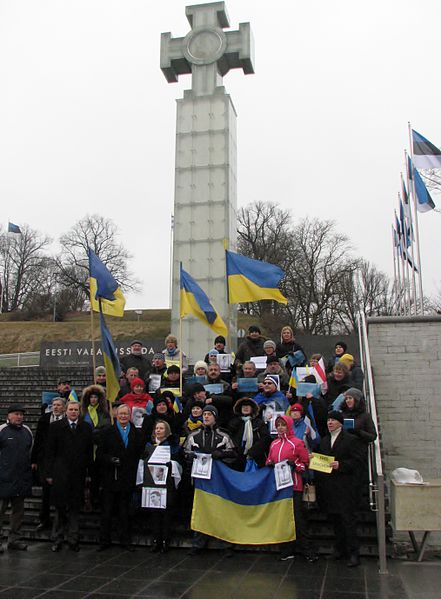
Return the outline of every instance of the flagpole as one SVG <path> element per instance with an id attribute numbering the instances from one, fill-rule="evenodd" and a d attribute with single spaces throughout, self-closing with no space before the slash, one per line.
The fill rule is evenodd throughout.
<path id="1" fill-rule="evenodd" d="M 396 304 L 399 296 L 398 295 L 398 290 L 397 292 L 398 287 L 397 280 L 397 274 L 396 253 L 396 249 L 395 240 L 394 229 L 393 224 L 391 228 L 392 236 L 393 258 L 394 280 L 395 299 L 394 304 Z M 399 311 L 400 310 L 400 306 L 398 306 Z"/>
<path id="2" fill-rule="evenodd" d="M 90 306 L 91 328 L 91 338 L 92 356 L 93 372 L 93 376 L 94 384 L 96 384 L 96 373 L 95 375 L 96 369 L 95 349 L 94 336 L 94 325 L 93 308 L 91 294 L 90 292 Z M 90 291 L 90 280 L 89 282 L 89 293 Z"/>
<path id="3" fill-rule="evenodd" d="M 417 201 L 415 189 L 415 182 L 414 178 L 413 173 L 411 173 L 412 189 L 413 198 L 414 202 L 415 224 L 417 251 L 418 260 L 419 278 L 420 306 L 420 311 L 422 316 L 424 313 L 424 298 L 423 294 L 422 273 L 422 268 L 420 247 L 419 230 L 419 226 L 417 206 Z M 410 153 L 412 165 L 413 168 L 413 144 L 411 124 L 409 120 L 408 124 L 408 128 L 410 145 Z M 406 166 L 407 169 L 407 163 Z"/>
<path id="4" fill-rule="evenodd" d="M 411 205 L 408 196 L 408 201 L 406 205 L 408 207 L 408 211 L 410 230 L 410 242 L 412 265 L 412 286 L 414 303 L 414 307 L 415 315 L 419 314 L 418 313 L 418 297 L 416 285 L 416 279 L 415 268 L 416 264 L 415 257 L 414 245 L 413 232 L 413 221 Z M 404 185 L 403 177 L 402 173 L 400 173 L 402 181 Z M 409 184 L 407 181 L 407 188 L 409 188 Z M 405 217 L 407 217 L 406 210 L 405 211 Z M 404 189 L 403 192 L 404 195 Z"/>
<path id="5" fill-rule="evenodd" d="M 183 395 L 183 382 L 182 363 L 183 365 L 182 354 L 183 350 L 182 343 L 182 327 L 181 304 L 181 292 L 179 292 L 179 344 L 180 348 L 179 353 L 179 357 L 180 379 L 180 388 L 181 400 Z M 180 262 L 180 274 L 179 287 L 181 287 L 182 271 L 182 262 Z"/>
<path id="6" fill-rule="evenodd" d="M 411 286 L 412 298 L 412 302 L 410 306 L 410 315 L 414 310 L 415 316 L 418 312 L 417 299 L 416 285 L 415 278 L 415 268 L 414 270 L 415 262 L 413 252 L 413 244 L 411 239 L 410 242 L 411 254 L 412 262 L 411 266 L 412 276 L 412 282 Z M 404 228 L 403 235 L 406 248 L 405 247 L 406 257 L 406 267 L 408 272 L 409 267 L 408 254 L 409 256 L 408 239 L 406 216 L 406 212 L 404 206 L 404 202 L 401 197 L 399 192 L 398 197 L 400 205 L 400 211 L 402 205 L 403 213 L 403 221 L 402 225 Z M 410 227 L 412 227 L 412 221 L 410 218 Z M 409 291 L 410 294 L 410 288 Z"/>

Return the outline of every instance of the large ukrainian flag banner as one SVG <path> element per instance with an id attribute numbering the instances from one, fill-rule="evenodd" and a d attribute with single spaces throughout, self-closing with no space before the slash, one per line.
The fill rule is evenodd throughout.
<path id="1" fill-rule="evenodd" d="M 249 258 L 233 252 L 226 250 L 226 262 L 228 293 L 228 302 L 231 304 L 245 302 L 252 302 L 267 299 L 276 301 L 280 303 L 287 304 L 287 300 L 282 294 L 278 288 L 278 284 L 285 274 L 283 270 L 276 266 L 266 262 Z"/>
<path id="2" fill-rule="evenodd" d="M 228 330 L 224 322 L 213 305 L 211 303 L 207 295 L 191 276 L 182 267 L 182 262 L 180 268 L 180 317 L 183 318 L 187 315 L 195 316 L 219 335 L 228 336 Z"/>
<path id="3" fill-rule="evenodd" d="M 193 530 L 215 537 L 234 544 L 259 545 L 282 543 L 295 540 L 295 527 L 293 509 L 293 488 L 287 488 L 277 492 L 273 468 L 266 467 L 253 472 L 238 472 L 231 469 L 221 462 L 213 460 L 211 480 L 194 478 L 195 490 L 191 526 Z"/>
<path id="4" fill-rule="evenodd" d="M 116 280 L 104 264 L 93 251 L 89 248 L 88 252 L 89 258 L 90 282 L 90 300 L 92 309 L 97 312 L 101 312 L 108 315 L 120 317 L 124 315 L 125 298 Z"/>
<path id="5" fill-rule="evenodd" d="M 108 401 L 112 403 L 116 398 L 120 390 L 119 379 L 121 372 L 119 360 L 116 351 L 110 332 L 107 327 L 102 313 L 100 313 L 101 336 L 102 342 L 102 349 L 104 364 L 106 371 L 106 396 Z"/>

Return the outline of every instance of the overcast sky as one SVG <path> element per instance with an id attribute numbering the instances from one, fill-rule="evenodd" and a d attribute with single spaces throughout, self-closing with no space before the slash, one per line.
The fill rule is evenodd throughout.
<path id="1" fill-rule="evenodd" d="M 170 218 L 173 208 L 175 121 L 176 101 L 191 84 L 190 76 L 182 76 L 178 84 L 168 84 L 159 67 L 160 33 L 169 31 L 178 38 L 189 32 L 183 0 L 0 0 L 0 193 L 3 225 L 9 220 L 57 236 L 86 214 L 99 213 L 117 222 L 123 243 L 133 255 L 132 269 L 143 282 L 143 293 L 128 295 L 128 308 L 169 307 Z M 407 122 L 439 147 L 441 143 L 441 106 L 439 74 L 440 0 L 396 0 L 295 2 L 287 0 L 230 0 L 226 5 L 233 30 L 242 22 L 250 22 L 255 37 L 255 75 L 232 71 L 223 80 L 238 112 L 238 207 L 257 200 L 274 201 L 291 210 L 295 219 L 306 216 L 335 220 L 339 230 L 348 233 L 356 252 L 392 275 L 391 226 L 403 164 L 403 149 L 408 146 Z M 425 293 L 434 293 L 441 285 L 439 250 L 441 215 L 430 211 L 420 218 Z M 441 209 L 441 196 L 433 196 Z"/>

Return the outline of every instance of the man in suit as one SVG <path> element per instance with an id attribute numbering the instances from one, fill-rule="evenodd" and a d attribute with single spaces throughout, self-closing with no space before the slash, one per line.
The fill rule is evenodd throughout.
<path id="1" fill-rule="evenodd" d="M 130 499 L 136 484 L 136 477 L 138 464 L 144 445 L 142 432 L 130 423 L 130 409 L 127 405 L 123 404 L 117 408 L 115 425 L 102 430 L 99 439 L 97 454 L 97 462 L 100 472 L 102 487 L 102 506 L 99 551 L 103 551 L 111 546 L 111 530 L 113 509 L 117 509 L 120 544 L 130 551 L 134 550 L 130 544 L 130 534 L 129 511 Z"/>
<path id="2" fill-rule="evenodd" d="M 52 412 L 43 414 L 38 421 L 32 453 L 31 459 L 32 465 L 32 469 L 38 473 L 41 486 L 42 486 L 42 502 L 39 517 L 39 523 L 36 529 L 37 532 L 50 528 L 50 498 L 51 486 L 47 483 L 45 473 L 45 458 L 50 424 L 65 417 L 65 411 L 66 407 L 64 398 L 60 397 L 52 399 Z"/>
<path id="3" fill-rule="evenodd" d="M 349 558 L 347 567 L 355 567 L 360 564 L 359 555 L 359 544 L 356 532 L 356 520 L 355 513 L 357 508 L 355 498 L 355 491 L 358 471 L 361 466 L 362 457 L 359 446 L 354 436 L 343 430 L 343 416 L 341 412 L 331 410 L 328 414 L 327 425 L 329 434 L 323 438 L 318 449 L 318 453 L 334 457 L 331 464 L 332 470 L 330 474 L 319 472 L 315 472 L 316 478 L 319 504 L 327 514 L 333 526 L 335 538 L 334 549 L 331 559 Z"/>
<path id="4" fill-rule="evenodd" d="M 70 549 L 76 552 L 79 551 L 79 512 L 84 499 L 84 488 L 86 476 L 91 467 L 93 459 L 93 435 L 91 427 L 80 418 L 80 404 L 75 401 L 68 401 L 66 409 L 66 417 L 50 425 L 46 455 L 46 480 L 52 487 L 52 501 L 56 508 L 56 519 L 54 529 L 55 542 L 52 546 L 52 551 L 56 552 L 61 549 L 63 541 L 66 540 Z"/>

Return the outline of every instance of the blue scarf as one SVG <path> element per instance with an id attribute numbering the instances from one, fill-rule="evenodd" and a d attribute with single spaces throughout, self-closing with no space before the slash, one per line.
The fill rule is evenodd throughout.
<path id="1" fill-rule="evenodd" d="M 125 431 L 118 421 L 116 423 L 123 442 L 126 449 L 128 445 L 128 438 L 131 426 L 129 422 L 128 424 Z"/>

